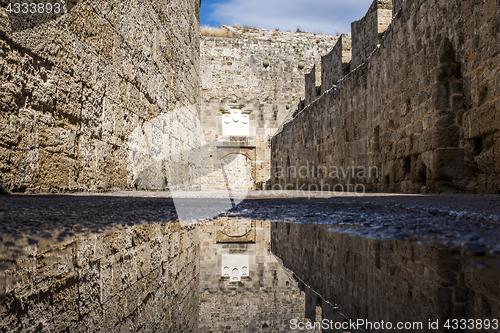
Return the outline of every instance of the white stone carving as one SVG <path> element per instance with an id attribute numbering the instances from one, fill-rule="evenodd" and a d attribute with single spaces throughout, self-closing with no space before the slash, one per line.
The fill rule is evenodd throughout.
<path id="1" fill-rule="evenodd" d="M 250 117 L 248 111 L 244 111 L 239 108 L 231 108 L 228 110 L 222 110 L 222 135 L 227 137 L 228 136 L 250 136 Z"/>

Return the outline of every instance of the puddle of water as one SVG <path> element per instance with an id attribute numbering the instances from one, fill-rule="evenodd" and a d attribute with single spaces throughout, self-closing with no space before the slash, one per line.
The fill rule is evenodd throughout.
<path id="1" fill-rule="evenodd" d="M 64 239 L 42 238 L 30 245 L 26 240 L 14 239 L 1 243 L 0 292 L 0 305 L 6 310 L 0 313 L 0 319 L 10 327 L 24 331 L 37 328 L 56 332 L 68 327 L 92 327 L 96 332 L 126 326 L 130 320 L 143 323 L 132 331 L 142 331 L 158 322 L 165 322 L 171 332 L 186 332 L 195 327 L 201 332 L 256 332 L 289 331 L 292 319 L 302 323 L 312 322 L 306 318 L 306 294 L 290 271 L 286 270 L 271 251 L 271 222 L 246 219 L 227 214 L 222 217 L 200 223 L 140 224 L 129 226 L 116 225 L 99 233 L 89 233 L 69 236 Z M 66 309 L 75 316 L 60 317 Z"/>
<path id="2" fill-rule="evenodd" d="M 442 325 L 437 331 L 444 331 L 445 321 L 467 319 L 494 320 L 500 311 L 500 290 L 499 257 L 494 250 L 497 236 L 489 221 L 480 219 L 470 222 L 445 212 L 391 211 L 390 207 L 379 213 L 348 210 L 325 201 L 311 202 L 309 207 L 299 205 L 287 210 L 278 204 L 262 209 L 261 204 L 245 205 L 218 218 L 200 223 L 160 223 L 175 220 L 173 210 L 164 209 L 168 201 L 136 198 L 126 202 L 133 210 L 97 209 L 82 222 L 78 219 L 59 230 L 52 222 L 40 225 L 39 210 L 26 210 L 22 214 L 29 237 L 8 237 L 5 228 L 18 223 L 4 223 L 0 251 L 0 303 L 6 310 L 0 313 L 2 322 L 25 331 L 39 329 L 57 331 L 72 325 L 93 327 L 98 331 L 128 327 L 141 332 L 161 321 L 173 332 L 183 332 L 197 326 L 200 332 L 239 332 L 292 331 L 291 326 L 326 319 L 338 324 L 360 319 L 375 322 L 423 322 L 423 330 L 405 330 L 409 332 L 434 331 L 426 326 L 437 320 Z M 68 206 L 80 205 L 85 211 L 103 198 L 91 198 L 90 203 L 71 202 Z M 73 210 L 68 208 L 62 212 L 70 219 Z M 271 218 L 294 222 L 268 222 Z M 62 317 L 67 308 L 73 316 Z M 108 198 L 105 207 L 115 202 Z M 123 220 L 134 221 L 123 226 Z M 337 332 L 364 330 L 333 330 Z"/>
<path id="3" fill-rule="evenodd" d="M 292 270 L 304 284 L 308 285 L 316 296 L 312 297 L 313 301 L 306 303 L 306 309 L 321 305 L 324 319 L 342 323 L 360 320 L 373 323 L 389 322 L 395 326 L 401 322 L 422 323 L 422 328 L 402 330 L 408 332 L 443 332 L 447 323 L 452 327 L 456 321 L 475 319 L 474 330 L 465 328 L 465 332 L 482 331 L 480 323 L 498 321 L 500 310 L 500 257 L 488 253 L 455 249 L 429 242 L 410 242 L 387 237 L 367 238 L 359 235 L 359 227 L 341 226 L 337 228 L 315 224 L 303 225 L 291 223 L 272 222 L 273 251 L 283 260 L 285 266 Z M 361 325 L 351 332 L 387 332 L 391 330 Z M 500 326 L 490 324 L 490 332 L 500 332 Z M 439 329 L 433 329 L 429 324 L 439 322 Z M 323 332 L 343 332 L 334 329 Z M 337 304 L 338 309 L 333 309 L 333 304 Z"/>

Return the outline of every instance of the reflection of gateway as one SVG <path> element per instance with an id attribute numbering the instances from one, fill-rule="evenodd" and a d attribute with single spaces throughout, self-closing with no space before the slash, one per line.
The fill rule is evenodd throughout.
<path id="1" fill-rule="evenodd" d="M 229 282 L 239 282 L 243 279 L 250 279 L 249 272 L 250 256 L 247 254 L 228 254 L 226 255 L 222 255 L 221 259 L 222 261 L 222 268 L 223 266 L 221 279 L 225 280 L 229 279 Z"/>
<path id="2" fill-rule="evenodd" d="M 228 222 L 221 221 L 219 226 L 217 229 L 217 243 L 255 243 L 255 221 L 242 219 L 237 221 Z"/>
<path id="3" fill-rule="evenodd" d="M 301 292 L 296 281 L 289 276 L 283 267 L 273 254 L 268 251 L 271 234 L 271 223 L 267 221 L 256 221 L 246 220 L 232 216 L 220 216 L 214 219 L 200 223 L 200 241 L 199 282 L 199 332 L 261 332 L 265 331 L 288 332 L 290 320 L 294 318 L 302 318 L 305 311 L 305 293 Z M 218 231 L 222 229 L 227 234 L 240 237 L 250 225 L 255 232 L 255 243 L 222 243 L 216 241 Z M 242 317 L 252 320 L 235 320 L 235 317 Z M 316 297 L 311 295 L 311 302 L 316 303 Z M 240 224 L 246 227 L 239 228 Z"/>

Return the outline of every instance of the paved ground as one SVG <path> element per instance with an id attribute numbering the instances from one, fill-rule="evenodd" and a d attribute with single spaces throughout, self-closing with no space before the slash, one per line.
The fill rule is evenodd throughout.
<path id="1" fill-rule="evenodd" d="M 346 232 L 370 237 L 433 241 L 454 247 L 460 247 L 473 251 L 490 251 L 494 254 L 500 254 L 500 195 L 404 195 L 400 194 L 328 195 L 320 193 L 294 191 L 282 192 L 250 192 L 244 201 L 235 200 L 237 206 L 226 213 L 232 216 L 264 220 L 330 224 L 337 232 Z M 102 194 L 54 195 L 0 195 L 0 245 L 9 246 L 35 243 L 42 239 L 53 239 L 60 240 L 78 233 L 97 232 L 116 226 L 140 223 L 169 222 L 177 219 L 175 208 L 182 206 L 196 217 L 203 216 L 210 205 L 219 207 L 213 213 L 223 213 L 232 206 L 227 206 L 227 192 L 174 192 L 174 200 L 169 192 L 119 192 Z M 240 198 L 244 197 L 242 193 L 235 193 Z"/>

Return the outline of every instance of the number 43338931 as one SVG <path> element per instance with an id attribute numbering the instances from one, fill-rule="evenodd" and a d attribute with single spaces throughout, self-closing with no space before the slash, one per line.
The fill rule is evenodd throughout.
<path id="1" fill-rule="evenodd" d="M 57 2 L 53 4 L 51 3 L 9 3 L 6 8 L 6 11 L 11 14 L 48 14 L 52 13 L 59 14 L 61 11 L 61 4 Z"/>
<path id="2" fill-rule="evenodd" d="M 497 330 L 499 327 L 499 319 L 475 319 L 477 320 L 471 319 L 449 319 L 444 323 L 444 328 L 453 330 L 457 330 L 459 329 L 463 330 L 467 329 L 474 330 L 491 330 L 489 329 Z"/>

